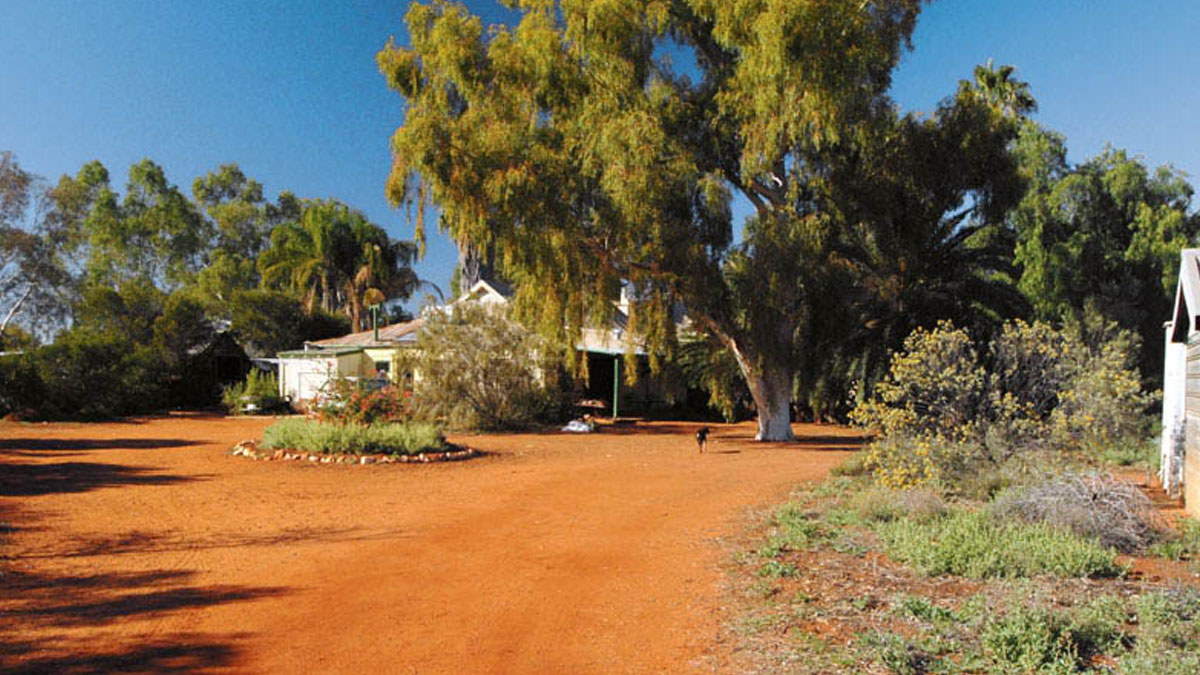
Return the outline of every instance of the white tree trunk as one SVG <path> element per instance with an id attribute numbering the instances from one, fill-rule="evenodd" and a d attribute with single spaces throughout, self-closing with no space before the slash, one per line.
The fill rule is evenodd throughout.
<path id="1" fill-rule="evenodd" d="M 733 343 L 731 346 L 750 390 L 758 414 L 756 441 L 791 441 L 795 438 L 790 427 L 791 413 L 792 373 L 788 366 L 760 367 L 757 362 L 746 355 L 740 345 Z"/>

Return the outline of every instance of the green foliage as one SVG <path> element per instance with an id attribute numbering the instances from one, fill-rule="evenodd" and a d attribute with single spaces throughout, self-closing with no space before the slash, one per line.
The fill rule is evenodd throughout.
<path id="1" fill-rule="evenodd" d="M 1139 158 L 1130 158 L 1125 151 L 1107 148 L 1099 155 L 1073 167 L 1067 162 L 1064 139 L 1027 122 L 1017 149 L 1025 172 L 1031 186 L 1011 220 L 1018 239 L 1014 257 L 1021 268 L 1019 286 L 1033 304 L 1037 318 L 1050 321 L 1079 320 L 1086 312 L 1096 312 L 1141 337 L 1147 347 L 1139 364 L 1142 375 L 1153 381 L 1162 374 L 1161 320 L 1170 314 L 1178 269 L 1179 251 L 1200 234 L 1200 218 L 1189 212 L 1193 189 L 1181 172 L 1167 166 L 1151 171 Z"/>
<path id="2" fill-rule="evenodd" d="M 280 396 L 278 381 L 274 374 L 261 371 L 256 368 L 251 368 L 244 381 L 223 387 L 221 401 L 228 413 L 236 415 L 249 413 L 260 414 L 273 414 L 290 412 L 290 405 Z"/>
<path id="3" fill-rule="evenodd" d="M 360 331 L 367 327 L 363 295 L 368 288 L 378 288 L 391 298 L 399 299 L 408 298 L 417 286 L 417 278 L 411 267 L 417 252 L 411 242 L 391 240 L 383 229 L 367 220 L 363 213 L 335 200 L 310 200 L 303 205 L 299 222 L 281 224 L 271 231 L 271 244 L 257 260 L 264 288 L 286 290 L 301 298 L 307 310 L 312 313 L 319 307 L 327 312 L 342 311 L 349 317 L 353 330 Z"/>
<path id="4" fill-rule="evenodd" d="M 258 356 L 272 357 L 281 351 L 299 348 L 307 341 L 319 340 L 346 334 L 351 330 L 347 317 L 332 314 L 320 309 L 309 312 L 305 311 L 300 300 L 281 292 L 263 290 L 235 291 L 230 302 L 231 314 L 231 327 L 249 353 Z"/>
<path id="5" fill-rule="evenodd" d="M 107 172 L 100 165 L 84 167 L 74 182 L 83 183 L 90 197 L 81 207 L 76 242 L 88 250 L 86 266 L 88 277 L 93 283 L 110 286 L 135 279 L 141 279 L 174 290 L 189 281 L 200 267 L 211 236 L 210 226 L 197 209 L 175 185 L 170 184 L 162 168 L 147 158 L 130 167 L 126 191 L 123 199 L 109 186 Z M 70 194 L 79 191 L 70 178 L 64 177 L 58 188 Z"/>
<path id="6" fill-rule="evenodd" d="M 1165 533 L 1162 539 L 1149 550 L 1152 555 L 1168 558 L 1174 560 L 1196 560 L 1200 555 L 1200 522 L 1190 517 L 1180 517 L 1174 521 L 1173 528 Z"/>
<path id="7" fill-rule="evenodd" d="M 739 411 L 748 409 L 751 398 L 733 353 L 711 338 L 703 335 L 687 334 L 682 336 L 675 354 L 675 362 L 688 385 L 709 392 L 709 406 L 719 412 L 726 422 L 737 421 Z"/>
<path id="8" fill-rule="evenodd" d="M 62 229 L 52 216 L 50 192 L 44 180 L 22 169 L 11 151 L 0 151 L 0 351 L 13 348 L 19 335 L 39 334 L 47 335 L 66 318 L 64 296 L 69 292 L 73 279 L 63 252 Z M 17 327 L 22 324 L 26 330 Z"/>
<path id="9" fill-rule="evenodd" d="M 1200 667 L 1200 626 L 1196 623 L 1200 615 L 1200 597 L 1194 589 L 1184 588 L 1178 590 L 1147 593 L 1137 598 L 1134 607 L 1138 628 L 1137 640 L 1129 654 L 1120 660 L 1119 673 L 1162 673 L 1168 675 L 1182 675 L 1196 672 Z"/>
<path id="10" fill-rule="evenodd" d="M 132 343 L 122 336 L 80 328 L 75 328 L 59 335 L 53 344 L 39 349 L 31 357 L 42 385 L 41 399 L 31 406 L 39 417 L 98 419 L 124 415 L 162 408 L 167 400 L 162 383 L 161 361 L 150 348 Z"/>
<path id="11" fill-rule="evenodd" d="M 985 622 L 981 638 L 985 654 L 993 664 L 1005 672 L 1075 673 L 1079 664 L 1078 648 L 1074 641 L 1070 625 L 1065 616 L 1049 611 L 1022 607 L 1007 615 Z"/>
<path id="12" fill-rule="evenodd" d="M 442 434 L 434 425 L 417 423 L 360 425 L 356 424 L 330 424 L 312 420 L 294 419 L 284 419 L 264 429 L 263 446 L 272 449 L 287 449 L 330 454 L 374 454 L 409 455 L 443 450 L 446 446 Z"/>
<path id="13" fill-rule="evenodd" d="M 453 427 L 507 429 L 527 427 L 556 413 L 553 359 L 546 342 L 513 321 L 502 307 L 462 302 L 444 312 L 432 312 L 427 315 L 419 337 L 421 349 L 414 365 L 420 375 L 414 393 L 420 414 L 426 418 L 443 420 Z"/>
<path id="14" fill-rule="evenodd" d="M 1012 312 L 1000 295 L 1017 299 L 1005 277 L 1001 215 L 1019 196 L 1020 182 L 1006 148 L 1016 136 L 1019 97 L 998 106 L 968 85 L 929 116 L 898 116 L 885 92 L 923 4 L 918 0 L 894 0 L 887 3 L 518 3 L 519 25 L 487 29 L 461 5 L 440 2 L 410 4 L 405 45 L 389 44 L 376 58 L 388 85 L 405 97 L 405 119 L 392 140 L 394 162 L 387 189 L 393 203 L 417 205 L 417 223 L 431 204 L 451 237 L 480 249 L 492 247 L 514 285 L 519 315 L 568 354 L 587 321 L 604 321 L 623 282 L 636 291 L 631 332 L 644 339 L 654 359 L 673 350 L 672 312 L 682 302 L 699 329 L 721 345 L 736 364 L 759 413 L 759 436 L 773 441 L 791 438 L 787 416 L 795 394 L 819 416 L 837 411 L 852 380 L 874 379 L 885 350 L 898 342 L 915 321 L 923 322 L 946 311 Z M 691 51 L 699 72 L 689 78 L 656 57 L 661 49 Z M 737 193 L 755 207 L 736 237 L 731 203 Z M 845 326 L 866 326 L 860 337 L 846 341 Z M 714 401 L 729 410 L 728 390 Z"/>
<path id="15" fill-rule="evenodd" d="M 16 413 L 19 417 L 35 413 L 36 409 L 44 399 L 43 384 L 39 376 L 35 362 L 30 354 L 13 355 L 0 356 L 0 417 Z"/>
<path id="16" fill-rule="evenodd" d="M 1116 561 L 1116 553 L 1094 543 L 1043 524 L 1024 524 L 997 520 L 986 513 L 958 510 L 942 518 L 923 522 L 907 519 L 881 523 L 877 528 L 891 557 L 910 565 L 925 575 L 952 574 L 977 578 L 1017 578 L 1045 574 L 1063 577 L 1119 576 L 1125 571 Z"/>

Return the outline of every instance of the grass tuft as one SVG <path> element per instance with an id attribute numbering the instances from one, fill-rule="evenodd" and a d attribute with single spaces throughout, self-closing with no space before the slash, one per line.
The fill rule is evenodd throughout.
<path id="1" fill-rule="evenodd" d="M 921 573 L 930 576 L 951 574 L 975 578 L 1019 578 L 1043 575 L 1062 577 L 1107 577 L 1122 576 L 1126 570 L 1117 564 L 1115 551 L 1041 523 L 1001 522 L 980 511 L 957 510 L 941 518 L 924 522 L 905 519 L 881 523 L 876 526 L 890 556 L 911 566 Z"/>

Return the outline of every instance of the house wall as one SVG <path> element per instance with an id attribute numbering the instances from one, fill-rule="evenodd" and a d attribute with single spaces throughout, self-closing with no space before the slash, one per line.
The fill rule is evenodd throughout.
<path id="1" fill-rule="evenodd" d="M 337 372 L 338 362 L 337 357 L 318 358 L 307 357 L 282 359 L 280 365 L 280 394 L 294 403 L 310 400 L 316 396 L 329 378 L 330 374 Z"/>
<path id="2" fill-rule="evenodd" d="M 1183 492 L 1185 509 L 1192 517 L 1200 517 L 1200 341 L 1192 337 L 1187 347 L 1186 357 L 1185 427 L 1186 431 L 1185 450 L 1182 472 Z"/>
<path id="3" fill-rule="evenodd" d="M 399 370 L 398 356 L 399 352 L 396 348 L 367 348 L 365 351 L 365 366 L 369 371 L 368 376 L 374 376 L 375 372 L 375 363 L 382 361 L 389 363 L 388 379 L 395 383 L 400 375 Z"/>

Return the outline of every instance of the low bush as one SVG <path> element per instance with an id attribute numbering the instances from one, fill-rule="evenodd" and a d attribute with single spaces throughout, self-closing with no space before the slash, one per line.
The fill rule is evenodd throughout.
<path id="1" fill-rule="evenodd" d="M 326 423 L 368 425 L 382 423 L 406 423 L 413 419 L 412 393 L 389 384 L 379 388 L 365 386 L 361 383 L 344 378 L 338 378 L 330 381 L 316 410 L 319 419 Z"/>
<path id="2" fill-rule="evenodd" d="M 1164 525 L 1152 502 L 1135 486 L 1108 476 L 1096 474 L 1069 473 L 1035 484 L 1011 490 L 999 496 L 989 507 L 993 515 L 1004 518 L 1014 518 L 1031 523 L 1045 523 L 1062 530 L 1097 541 L 1101 546 L 1114 548 L 1127 553 L 1142 550 L 1162 536 Z"/>
<path id="3" fill-rule="evenodd" d="M 419 414 L 425 419 L 438 420 L 451 427 L 493 430 L 526 428 L 538 422 L 547 420 L 560 410 L 554 378 L 557 372 L 550 345 L 515 321 L 504 308 L 462 302 L 446 312 L 434 312 L 427 315 L 420 337 L 421 347 L 414 368 L 422 374 L 414 392 Z"/>
<path id="4" fill-rule="evenodd" d="M 1190 588 L 1151 593 L 1140 596 L 1134 603 L 1135 618 L 1138 625 L 1137 638 L 1131 651 L 1119 661 L 1119 672 L 1132 675 L 1138 673 L 1154 673 L 1158 675 L 1192 675 L 1200 671 L 1200 627 L 1196 624 L 1200 614 L 1200 593 Z"/>
<path id="5" fill-rule="evenodd" d="M 243 382 L 227 386 L 222 391 L 222 404 L 230 414 L 259 413 L 271 414 L 288 412 L 290 407 L 287 401 L 279 395 L 278 381 L 274 374 L 263 372 L 257 369 L 251 369 Z"/>
<path id="6" fill-rule="evenodd" d="M 1171 528 L 1167 529 L 1158 543 L 1151 547 L 1150 554 L 1174 560 L 1195 560 L 1200 554 L 1200 521 L 1187 517 L 1177 518 Z"/>
<path id="7" fill-rule="evenodd" d="M 933 576 L 948 574 L 978 578 L 1017 578 L 1044 575 L 1063 577 L 1099 577 L 1124 575 L 1125 569 L 1116 563 L 1116 552 L 1102 547 L 1097 543 L 1057 529 L 1045 524 L 1002 521 L 983 511 L 956 510 L 943 517 L 924 522 L 908 518 L 877 524 L 876 530 L 882 538 L 889 556 L 912 567 L 922 574 Z"/>
<path id="8" fill-rule="evenodd" d="M 152 349 L 138 345 L 114 333 L 75 328 L 59 334 L 53 344 L 40 348 L 30 355 L 42 386 L 41 399 L 31 406 L 39 417 L 96 419 L 120 416 L 162 408 L 166 401 L 161 360 Z"/>
<path id="9" fill-rule="evenodd" d="M 0 356 L 0 417 L 12 414 L 24 416 L 33 414 L 36 408 L 44 398 L 43 385 L 31 356 L 26 354 Z"/>
<path id="10" fill-rule="evenodd" d="M 420 423 L 360 425 L 356 424 L 330 424 L 313 420 L 287 419 L 275 423 L 264 430 L 263 447 L 270 449 L 288 449 L 331 454 L 385 454 L 398 455 L 440 451 L 445 449 L 446 443 L 440 431 L 433 425 Z"/>
<path id="11" fill-rule="evenodd" d="M 888 522 L 906 518 L 922 522 L 930 521 L 945 515 L 948 509 L 946 503 L 936 491 L 924 489 L 900 490 L 874 485 L 856 494 L 848 499 L 847 506 L 864 520 L 870 522 Z"/>

